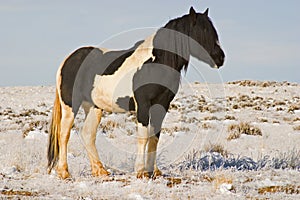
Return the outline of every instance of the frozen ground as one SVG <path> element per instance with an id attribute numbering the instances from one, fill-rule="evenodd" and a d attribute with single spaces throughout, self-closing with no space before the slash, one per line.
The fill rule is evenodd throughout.
<path id="1" fill-rule="evenodd" d="M 0 88 L 0 198 L 23 199 L 182 199 L 300 199 L 300 85 L 291 83 L 243 81 L 239 81 L 225 84 L 204 84 L 195 83 L 188 85 L 182 85 L 171 106 L 164 123 L 159 144 L 158 163 L 165 176 L 154 180 L 136 179 L 133 172 L 136 146 L 135 141 L 135 115 L 105 113 L 98 131 L 97 144 L 101 159 L 112 173 L 111 177 L 103 178 L 95 178 L 91 176 L 89 162 L 83 145 L 81 141 L 79 131 L 82 125 L 84 116 L 81 110 L 77 117 L 72 132 L 68 148 L 69 152 L 68 157 L 69 169 L 73 179 L 67 180 L 58 180 L 53 172 L 50 176 L 46 172 L 46 162 L 47 130 L 54 98 L 54 87 L 6 87 Z"/>

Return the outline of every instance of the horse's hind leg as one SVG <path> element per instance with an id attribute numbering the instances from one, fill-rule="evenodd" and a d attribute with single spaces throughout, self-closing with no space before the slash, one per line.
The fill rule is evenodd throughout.
<path id="1" fill-rule="evenodd" d="M 99 158 L 98 152 L 95 145 L 96 136 L 97 128 L 100 122 L 102 114 L 102 110 L 91 105 L 89 109 L 87 108 L 89 107 L 87 104 L 83 106 L 85 110 L 89 111 L 85 113 L 87 114 L 84 124 L 84 125 L 81 131 L 81 133 L 84 143 L 86 149 L 88 154 L 91 165 L 92 173 L 93 176 L 98 176 L 109 175 L 109 172 L 105 170 Z"/>
<path id="2" fill-rule="evenodd" d="M 68 178 L 70 175 L 68 171 L 67 158 L 67 145 L 70 135 L 70 131 L 72 127 L 74 120 L 74 113 L 73 113 L 71 108 L 65 105 L 62 105 L 62 112 L 61 125 L 61 129 L 58 141 L 59 143 L 59 157 L 58 162 L 56 168 L 56 172 L 60 178 L 61 177 L 63 179 Z"/>

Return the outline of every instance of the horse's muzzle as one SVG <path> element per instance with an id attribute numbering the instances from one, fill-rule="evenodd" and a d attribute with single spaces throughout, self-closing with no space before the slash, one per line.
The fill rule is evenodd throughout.
<path id="1" fill-rule="evenodd" d="M 213 56 L 213 59 L 218 69 L 219 68 L 222 66 L 223 66 L 225 59 L 225 55 L 223 51 L 223 50 L 220 49 L 220 51 L 218 53 Z"/>

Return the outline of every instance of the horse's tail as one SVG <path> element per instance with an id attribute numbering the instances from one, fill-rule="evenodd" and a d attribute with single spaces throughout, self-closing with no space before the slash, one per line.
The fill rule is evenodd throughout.
<path id="1" fill-rule="evenodd" d="M 59 153 L 59 141 L 58 143 L 61 127 L 61 118 L 62 116 L 61 107 L 59 95 L 57 89 L 56 90 L 56 95 L 53 108 L 52 115 L 51 123 L 49 133 L 48 155 L 48 173 L 50 173 L 52 169 L 55 165 L 58 159 Z"/>

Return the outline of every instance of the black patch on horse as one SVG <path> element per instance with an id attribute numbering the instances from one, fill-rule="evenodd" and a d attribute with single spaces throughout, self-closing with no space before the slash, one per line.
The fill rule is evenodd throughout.
<path id="1" fill-rule="evenodd" d="M 94 80 L 96 75 L 112 75 L 120 68 L 127 58 L 131 56 L 135 51 L 136 49 L 144 40 L 138 42 L 131 48 L 126 50 L 114 51 L 109 51 L 105 53 L 101 50 L 97 48 L 91 47 L 84 47 L 77 50 L 67 58 L 62 68 L 61 74 L 62 78 L 61 89 L 62 99 L 66 105 L 71 106 L 75 115 L 76 115 L 80 106 L 83 101 L 93 103 L 91 96 L 91 92 L 93 88 Z"/>
<path id="2" fill-rule="evenodd" d="M 121 108 L 127 111 L 135 111 L 135 103 L 133 97 L 125 96 L 127 97 L 119 97 L 116 102 L 117 105 Z"/>
<path id="3" fill-rule="evenodd" d="M 65 61 L 61 70 L 61 87 L 60 85 L 61 92 L 61 96 L 64 103 L 69 106 L 72 107 L 72 93 L 74 84 L 77 74 L 78 71 L 81 65 L 81 64 L 89 53 L 94 49 L 96 48 L 92 47 L 84 47 L 77 50 L 68 57 Z"/>
<path id="4" fill-rule="evenodd" d="M 103 65 L 101 62 L 102 66 L 106 66 L 104 72 L 101 70 L 96 73 L 99 75 L 110 75 L 114 74 L 114 72 L 118 70 L 128 57 L 129 57 L 134 53 L 136 49 L 140 44 L 144 42 L 144 40 L 137 42 L 134 46 L 134 47 L 127 50 L 117 51 L 110 51 L 106 53 L 105 53 L 103 58 L 106 60 Z M 99 66 L 102 68 L 104 67 Z M 107 63 L 106 65 L 104 64 Z M 108 63 L 108 67 L 107 65 Z"/>

